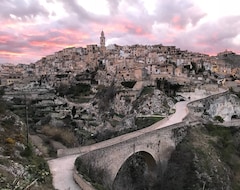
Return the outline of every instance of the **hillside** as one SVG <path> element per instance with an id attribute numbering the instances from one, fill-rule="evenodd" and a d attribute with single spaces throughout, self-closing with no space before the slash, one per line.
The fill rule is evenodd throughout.
<path id="1" fill-rule="evenodd" d="M 240 148 L 239 150 L 240 144 L 240 128 L 226 128 L 209 124 L 205 126 L 200 126 L 190 129 L 185 139 L 179 144 L 169 160 L 168 166 L 160 182 L 156 185 L 154 189 L 167 190 L 165 189 L 172 190 L 217 190 L 221 189 L 228 190 L 240 190 Z"/>
<path id="2" fill-rule="evenodd" d="M 34 190 L 38 190 L 53 189 L 51 182 L 51 177 L 48 166 L 46 162 L 41 156 L 37 155 L 38 151 L 27 140 L 27 131 L 25 123 L 16 115 L 9 111 L 5 105 L 3 101 L 0 100 L 1 104 L 0 113 L 0 185 L 1 189 L 8 190 L 16 189 L 17 190 L 29 189 Z"/>
<path id="3" fill-rule="evenodd" d="M 224 55 L 218 56 L 219 59 L 224 61 L 234 67 L 239 67 L 240 65 L 240 55 L 234 54 L 226 54 L 228 55 Z"/>

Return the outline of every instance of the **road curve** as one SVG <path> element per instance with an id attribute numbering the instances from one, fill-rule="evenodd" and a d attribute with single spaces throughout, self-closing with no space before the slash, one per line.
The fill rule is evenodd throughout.
<path id="1" fill-rule="evenodd" d="M 151 131 L 171 125 L 182 121 L 185 116 L 187 116 L 188 112 L 187 105 L 190 101 L 182 101 L 175 104 L 175 106 L 176 112 L 173 114 L 154 124 L 149 127 L 130 133 L 123 135 L 104 141 L 91 145 L 82 147 L 80 152 L 84 153 L 101 148 L 103 148 L 129 139 Z M 81 190 L 78 185 L 74 182 L 73 177 L 73 171 L 75 159 L 82 154 L 75 154 L 77 155 L 72 155 L 54 159 L 48 161 L 48 162 L 53 179 L 53 186 L 58 190 Z M 202 99 L 203 98 L 207 96 L 202 95 Z"/>

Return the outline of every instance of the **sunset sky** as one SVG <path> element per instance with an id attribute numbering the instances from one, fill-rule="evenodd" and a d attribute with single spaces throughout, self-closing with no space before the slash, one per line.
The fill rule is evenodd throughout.
<path id="1" fill-rule="evenodd" d="M 132 45 L 137 44 L 149 45 L 153 44 L 174 45 L 182 50 L 186 50 L 214 55 L 217 53 L 228 49 L 240 54 L 240 0 L 1 0 L 0 25 L 0 63 L 28 63 L 37 61 L 42 57 L 53 53 L 67 47 L 84 47 L 88 44 L 99 44 L 100 31 L 104 30 L 106 38 L 106 44 Z"/>

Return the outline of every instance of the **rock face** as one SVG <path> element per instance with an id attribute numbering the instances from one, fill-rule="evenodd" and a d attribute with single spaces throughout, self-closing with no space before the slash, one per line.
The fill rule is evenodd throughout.
<path id="1" fill-rule="evenodd" d="M 142 103 L 138 104 L 138 105 L 135 109 L 137 113 L 145 115 L 150 115 L 154 114 L 159 115 L 167 115 L 174 110 L 171 109 L 173 109 L 174 103 L 172 98 L 168 97 L 161 91 L 157 89 L 154 89 L 152 95 L 148 96 Z"/>
<path id="2" fill-rule="evenodd" d="M 79 105 L 77 108 L 77 115 L 79 115 L 81 120 L 90 120 L 84 124 L 84 129 L 85 129 L 92 133 L 100 132 L 106 130 L 119 131 L 135 127 L 135 116 L 158 115 L 165 116 L 174 111 L 173 107 L 174 105 L 174 100 L 166 95 L 161 91 L 153 87 L 149 87 L 145 92 L 131 90 L 127 91 L 123 91 L 117 92 L 112 100 L 108 101 L 111 98 L 105 98 L 109 96 L 107 93 L 99 97 L 97 96 L 91 100 L 88 106 L 83 106 Z M 105 91 L 108 92 L 108 90 Z"/>
<path id="3" fill-rule="evenodd" d="M 195 116 L 203 118 L 207 120 L 216 120 L 216 118 L 220 119 L 226 122 L 231 120 L 232 118 L 239 119 L 240 117 L 240 100 L 236 95 L 226 92 L 226 93 L 219 96 L 214 97 L 205 99 L 199 101 L 193 102 L 189 105 L 190 112 L 194 114 Z"/>
<path id="4" fill-rule="evenodd" d="M 220 97 L 216 99 L 213 99 L 210 103 L 209 101 L 210 106 L 206 108 L 206 111 L 211 117 L 220 116 L 225 120 L 223 121 L 229 121 L 233 118 L 231 117 L 235 117 L 239 118 L 240 116 L 240 100 L 237 96 L 232 94 L 228 94 L 228 95 Z"/>

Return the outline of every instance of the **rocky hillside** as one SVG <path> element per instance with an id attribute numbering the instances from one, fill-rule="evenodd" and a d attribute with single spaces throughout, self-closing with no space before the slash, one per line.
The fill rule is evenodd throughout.
<path id="1" fill-rule="evenodd" d="M 231 65 L 234 67 L 239 67 L 240 61 L 240 55 L 234 54 L 228 54 L 226 55 L 227 54 L 219 56 L 217 57 L 221 60 L 222 60 Z"/>
<path id="2" fill-rule="evenodd" d="M 135 154 L 128 158 L 125 163 L 121 168 L 113 184 L 113 189 L 118 190 L 126 189 L 133 190 L 202 190 L 240 190 L 240 184 L 240 127 L 226 127 L 210 124 L 202 125 L 192 127 L 188 127 L 186 136 L 177 146 L 172 155 L 164 172 L 161 167 L 157 168 L 157 172 L 158 174 L 156 178 L 148 171 L 147 165 L 140 153 Z M 101 184 L 101 178 L 96 177 L 92 178 L 95 173 L 90 173 L 93 174 L 85 179 L 91 178 L 94 185 L 97 189 L 105 189 Z M 86 171 L 89 168 L 85 168 L 79 158 L 77 161 L 77 166 Z"/>
<path id="3" fill-rule="evenodd" d="M 190 129 L 185 139 L 179 144 L 169 160 L 168 166 L 161 180 L 155 187 L 154 189 L 167 190 L 165 189 L 172 190 L 217 190 L 221 189 L 228 190 L 239 190 L 240 188 L 240 141 L 239 137 L 240 135 L 240 128 L 226 128 L 209 124 L 205 126 L 200 126 Z"/>
<path id="4" fill-rule="evenodd" d="M 16 189 L 17 190 L 31 189 L 34 190 L 53 189 L 51 182 L 51 178 L 47 163 L 45 161 L 42 157 L 37 155 L 38 152 L 31 144 L 27 139 L 27 131 L 25 123 L 16 115 L 9 111 L 5 105 L 4 107 L 4 102 L 0 100 L 1 101 L 0 116 L 0 185 L 1 189 L 8 190 Z"/>

